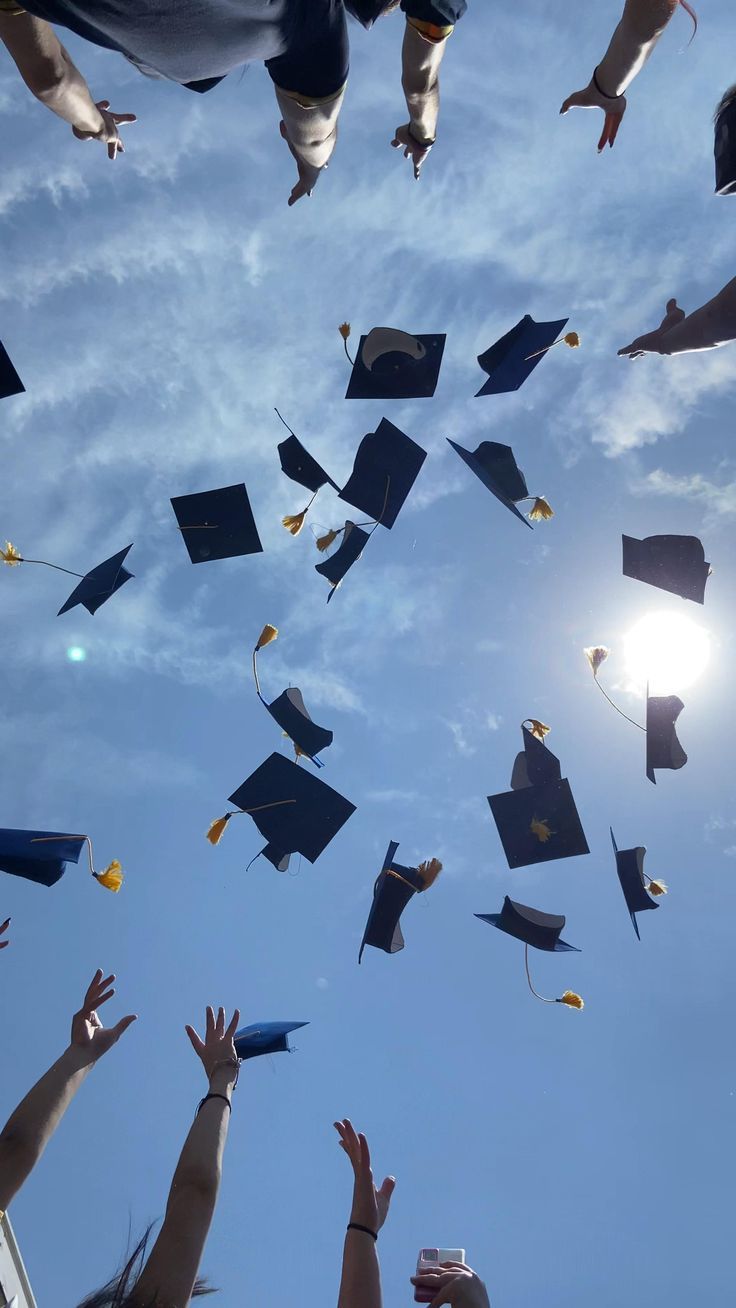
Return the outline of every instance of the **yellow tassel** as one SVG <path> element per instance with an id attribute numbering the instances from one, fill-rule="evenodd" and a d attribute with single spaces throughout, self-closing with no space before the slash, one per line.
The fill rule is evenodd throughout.
<path id="1" fill-rule="evenodd" d="M 591 667 L 594 676 L 597 676 L 597 672 L 604 661 L 608 658 L 610 651 L 607 647 L 600 646 L 585 648 L 583 651 Z"/>
<path id="2" fill-rule="evenodd" d="M 207 833 L 207 840 L 214 846 L 220 842 L 230 818 L 231 814 L 227 814 L 222 817 L 212 822 Z"/>
<path id="3" fill-rule="evenodd" d="M 650 894 L 654 896 L 660 896 L 668 894 L 668 887 L 663 881 L 651 879 L 647 887 Z"/>
<path id="4" fill-rule="evenodd" d="M 574 992 L 566 990 L 557 1002 L 559 1002 L 573 1008 L 580 1010 L 584 1009 L 584 1002 L 581 996 Z"/>
<path id="5" fill-rule="evenodd" d="M 120 862 L 115 858 L 102 873 L 93 873 L 93 874 L 98 883 L 107 889 L 115 893 L 119 892 L 124 879 Z"/>
<path id="6" fill-rule="evenodd" d="M 571 348 L 576 348 L 580 346 L 580 338 L 577 332 L 573 331 L 566 334 L 563 339 L 566 344 Z"/>
<path id="7" fill-rule="evenodd" d="M 423 883 L 422 891 L 426 891 L 434 882 L 442 869 L 442 864 L 437 858 L 433 858 L 420 864 L 416 870 Z"/>
<path id="8" fill-rule="evenodd" d="M 10 566 L 15 566 L 19 564 L 23 561 L 21 555 L 12 544 L 12 543 L 6 540 L 6 546 L 4 550 L 0 549 L 0 557 L 4 563 Z"/>
<path id="9" fill-rule="evenodd" d="M 258 651 L 273 641 L 277 639 L 278 633 L 278 629 L 272 625 L 267 623 L 264 627 L 259 637 L 255 649 Z"/>
<path id="10" fill-rule="evenodd" d="M 546 820 L 540 820 L 533 816 L 530 826 L 531 831 L 541 843 L 546 843 L 554 833 L 549 827 Z"/>
<path id="11" fill-rule="evenodd" d="M 536 497 L 533 505 L 527 516 L 531 520 L 535 521 L 540 520 L 546 520 L 554 516 L 554 511 L 544 497 Z"/>
<path id="12" fill-rule="evenodd" d="M 531 726 L 531 734 L 542 742 L 546 735 L 550 732 L 551 728 L 547 725 L 536 719 L 526 719 L 524 724 L 525 726 L 527 721 Z"/>
<path id="13" fill-rule="evenodd" d="M 340 534 L 340 531 L 336 530 L 329 530 L 326 534 L 316 539 L 316 543 L 317 549 L 321 552 L 323 552 L 331 546 Z"/>
<path id="14" fill-rule="evenodd" d="M 350 336 L 351 332 L 351 328 L 349 323 L 343 322 L 338 329 L 343 340 L 346 341 Z"/>
<path id="15" fill-rule="evenodd" d="M 282 518 L 282 525 L 294 536 L 298 535 L 301 530 L 307 513 L 307 508 L 299 513 L 294 515 L 287 515 Z"/>

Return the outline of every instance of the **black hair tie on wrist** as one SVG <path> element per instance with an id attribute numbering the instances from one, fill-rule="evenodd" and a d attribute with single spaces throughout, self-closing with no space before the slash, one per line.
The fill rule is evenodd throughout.
<path id="1" fill-rule="evenodd" d="M 208 1100 L 217 1099 L 223 1100 L 227 1105 L 231 1113 L 232 1110 L 231 1101 L 225 1095 L 216 1093 L 208 1093 L 200 1102 L 197 1108 L 195 1116 L 198 1114 L 202 1107 Z"/>
<path id="2" fill-rule="evenodd" d="M 597 66 L 593 72 L 592 79 L 597 90 L 602 97 L 606 99 L 618 99 L 619 95 L 613 96 L 608 95 L 601 87 L 597 77 Z"/>
<path id="3" fill-rule="evenodd" d="M 348 1225 L 347 1230 L 356 1230 L 370 1235 L 374 1241 L 377 1241 L 378 1236 L 377 1232 L 373 1231 L 372 1229 L 358 1223 L 350 1222 Z"/>

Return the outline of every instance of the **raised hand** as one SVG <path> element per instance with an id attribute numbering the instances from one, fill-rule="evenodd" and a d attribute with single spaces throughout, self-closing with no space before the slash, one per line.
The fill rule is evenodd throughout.
<path id="1" fill-rule="evenodd" d="M 84 1051 L 95 1062 L 111 1048 L 125 1031 L 136 1019 L 135 1015 L 124 1016 L 114 1027 L 104 1028 L 96 1011 L 115 994 L 115 989 L 109 988 L 115 980 L 114 974 L 104 978 L 102 970 L 98 968 L 87 991 L 81 1008 L 72 1018 L 71 1045 Z"/>
<path id="2" fill-rule="evenodd" d="M 354 1187 L 351 1220 L 378 1232 L 385 1222 L 396 1182 L 394 1177 L 386 1177 L 379 1190 L 375 1189 L 368 1144 L 365 1135 L 356 1133 L 351 1122 L 347 1119 L 333 1123 L 340 1138 L 339 1143 L 351 1162 L 354 1175 Z"/>
<path id="3" fill-rule="evenodd" d="M 118 152 L 125 153 L 124 146 L 118 130 L 119 124 L 129 124 L 138 120 L 135 114 L 116 113 L 110 110 L 109 100 L 100 100 L 96 105 L 102 120 L 102 125 L 97 132 L 84 131 L 72 126 L 73 135 L 80 140 L 97 140 L 107 145 L 108 159 L 115 160 Z"/>
<path id="4" fill-rule="evenodd" d="M 448 1304 L 455 1308 L 490 1308 L 488 1296 L 485 1285 L 471 1268 L 461 1263 L 442 1263 L 438 1270 L 427 1271 L 410 1278 L 415 1288 L 434 1295 L 429 1308 L 440 1308 L 441 1305 Z"/>
<path id="5" fill-rule="evenodd" d="M 240 1020 L 239 1010 L 235 1009 L 230 1023 L 225 1026 L 225 1010 L 220 1006 L 216 1018 L 212 1006 L 206 1008 L 206 1024 L 204 1041 L 192 1027 L 187 1025 L 185 1029 L 191 1043 L 202 1063 L 209 1082 L 218 1071 L 228 1080 L 236 1081 L 239 1062 L 236 1052 L 233 1039 Z"/>
<path id="6" fill-rule="evenodd" d="M 321 169 L 304 162 L 293 146 L 289 138 L 285 123 L 281 120 L 279 126 L 280 133 L 287 145 L 297 165 L 298 181 L 292 189 L 287 206 L 292 207 L 299 199 L 306 195 L 311 196 L 313 188 L 317 183 Z"/>
<path id="7" fill-rule="evenodd" d="M 2 935 L 7 929 L 10 923 L 10 918 L 8 918 L 0 926 L 0 935 Z M 0 949 L 7 947 L 10 942 L 6 939 L 7 940 L 0 940 Z"/>
<path id="8" fill-rule="evenodd" d="M 605 114 L 603 129 L 597 145 L 598 153 L 602 152 L 605 146 L 613 147 L 627 104 L 626 97 L 622 95 L 611 97 L 601 94 L 592 78 L 587 87 L 569 96 L 562 104 L 560 114 L 566 114 L 570 108 L 600 108 Z"/>
<path id="9" fill-rule="evenodd" d="M 391 142 L 392 147 L 399 149 L 404 148 L 404 159 L 411 159 L 415 181 L 419 180 L 421 169 L 432 147 L 432 142 L 422 144 L 412 135 L 409 124 L 397 127 L 394 137 Z"/>
<path id="10" fill-rule="evenodd" d="M 670 330 L 685 319 L 686 313 L 678 306 L 675 298 L 671 298 L 667 303 L 665 315 L 658 328 L 637 338 L 629 345 L 617 351 L 619 356 L 627 356 L 633 359 L 640 357 L 647 353 L 662 353 L 661 347 L 664 339 Z"/>

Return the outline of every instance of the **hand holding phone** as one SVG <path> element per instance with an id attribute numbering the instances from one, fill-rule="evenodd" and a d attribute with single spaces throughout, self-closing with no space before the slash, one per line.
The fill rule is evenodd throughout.
<path id="1" fill-rule="evenodd" d="M 419 1276 L 428 1271 L 440 1271 L 440 1264 L 451 1262 L 465 1264 L 465 1249 L 452 1249 L 422 1248 L 418 1254 L 416 1275 Z M 418 1303 L 430 1303 L 435 1295 L 432 1291 L 415 1287 L 414 1300 Z"/>

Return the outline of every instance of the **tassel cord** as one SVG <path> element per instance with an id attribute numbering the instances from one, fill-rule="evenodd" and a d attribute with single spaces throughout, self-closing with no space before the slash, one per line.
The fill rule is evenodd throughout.
<path id="1" fill-rule="evenodd" d="M 49 567 L 80 579 L 84 579 L 84 574 L 80 574 L 51 563 L 41 560 L 28 559 L 24 557 L 17 562 L 36 564 Z"/>
<path id="2" fill-rule="evenodd" d="M 532 994 L 541 1001 L 547 1003 L 555 1003 L 559 1001 L 556 999 L 550 999 L 540 995 L 535 989 L 532 983 L 530 974 L 528 958 L 528 952 L 529 946 L 525 943 L 525 965 L 527 981 Z"/>
<path id="3" fill-rule="evenodd" d="M 381 522 L 386 510 L 390 488 L 391 480 L 390 474 L 387 474 L 387 483 L 384 501 L 379 517 L 375 521 L 369 534 L 371 536 Z M 365 524 L 355 524 L 358 525 L 368 525 L 367 523 Z"/>
<path id="4" fill-rule="evenodd" d="M 257 669 L 257 655 L 258 651 L 256 646 L 253 651 L 252 662 L 253 673 L 256 691 L 259 698 L 265 703 L 261 694 L 260 684 Z"/>
<path id="5" fill-rule="evenodd" d="M 349 362 L 350 362 L 351 366 L 354 366 L 354 361 L 350 354 L 348 350 L 347 343 L 347 338 L 343 336 L 343 341 L 345 353 Z"/>
<path id="6" fill-rule="evenodd" d="M 274 411 L 277 415 L 279 419 L 290 434 L 295 437 L 295 433 L 293 431 L 285 421 L 277 408 L 274 405 Z"/>
<path id="7" fill-rule="evenodd" d="M 632 719 L 621 710 L 610 697 L 604 689 L 598 679 L 597 675 L 594 672 L 594 679 L 600 691 L 609 704 L 614 708 L 616 712 L 632 725 L 645 732 L 646 732 L 646 727 Z"/>

